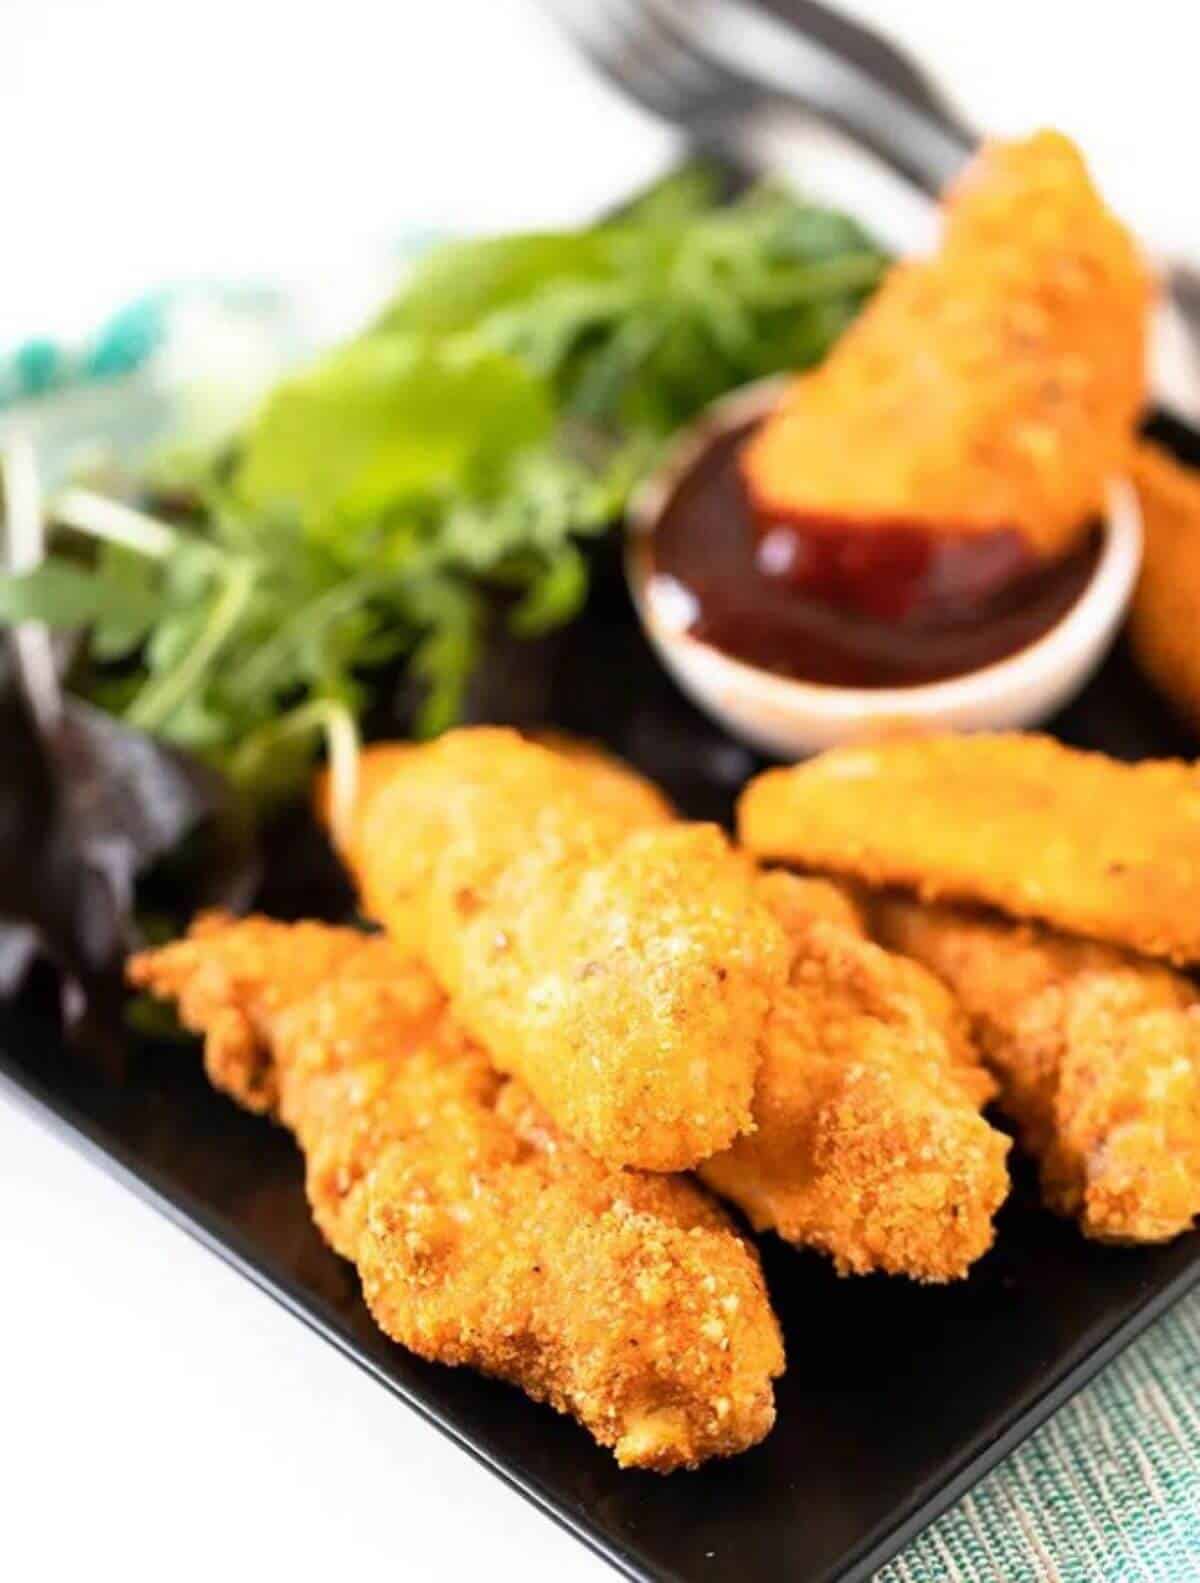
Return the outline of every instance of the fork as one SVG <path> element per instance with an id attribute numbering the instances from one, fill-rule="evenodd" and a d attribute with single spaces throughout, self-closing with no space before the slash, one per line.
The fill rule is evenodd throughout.
<path id="1" fill-rule="evenodd" d="M 835 127 L 924 194 L 935 198 L 971 156 L 981 138 L 909 56 L 881 35 L 812 0 L 766 0 L 773 10 L 741 0 L 542 0 L 545 7 L 596 69 L 647 110 L 682 127 L 699 146 L 744 149 L 747 130 L 764 114 L 782 104 Z M 1200 271 L 1182 261 L 1157 261 L 1166 288 L 1155 312 L 1152 360 L 1154 393 L 1159 403 L 1192 424 L 1200 425 Z"/>
<path id="2" fill-rule="evenodd" d="M 544 5 L 591 63 L 624 92 L 661 118 L 682 126 L 702 144 L 719 143 L 758 112 L 781 102 L 839 128 L 927 194 L 936 195 L 969 156 L 975 136 L 960 122 L 954 124 L 927 89 L 923 108 L 878 78 L 868 74 L 847 55 L 738 0 L 543 0 Z M 911 83 L 920 79 L 914 67 L 902 61 L 896 76 Z M 883 40 L 864 33 L 877 53 Z"/>

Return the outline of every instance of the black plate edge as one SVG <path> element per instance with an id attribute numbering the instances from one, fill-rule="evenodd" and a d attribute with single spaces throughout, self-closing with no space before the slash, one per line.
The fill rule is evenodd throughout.
<path id="1" fill-rule="evenodd" d="M 1149 1295 L 1139 1308 L 1107 1334 L 1033 1405 L 1018 1413 L 984 1450 L 964 1454 L 955 1473 L 930 1492 L 916 1492 L 908 1515 L 876 1539 L 868 1538 L 856 1553 L 851 1553 L 849 1565 L 832 1583 L 869 1583 L 874 1573 L 941 1517 L 1084 1388 L 1169 1309 L 1200 1285 L 1200 1259 L 1196 1259 L 1163 1287 Z"/>
<path id="2" fill-rule="evenodd" d="M 475 1445 L 417 1395 L 406 1391 L 360 1351 L 333 1318 L 325 1316 L 310 1294 L 300 1294 L 287 1279 L 264 1268 L 236 1233 L 227 1233 L 192 1195 L 164 1186 L 153 1172 L 134 1165 L 121 1149 L 110 1147 L 100 1136 L 100 1129 L 23 1073 L 15 1071 L 0 1050 L 0 1094 L 11 1098 L 22 1112 L 32 1117 L 47 1133 L 58 1138 L 224 1262 L 304 1324 L 478 1463 L 586 1548 L 634 1583 L 660 1583 L 634 1557 L 606 1544 L 586 1526 L 579 1524 L 534 1481 L 519 1480 L 504 1464 Z"/>
<path id="3" fill-rule="evenodd" d="M 475 1445 L 419 1396 L 404 1389 L 358 1350 L 355 1343 L 309 1294 L 299 1292 L 287 1278 L 264 1267 L 239 1236 L 218 1225 L 202 1204 L 183 1191 L 171 1188 L 101 1138 L 101 1130 L 22 1071 L 14 1069 L 0 1050 L 0 1089 L 53 1136 L 58 1136 L 273 1299 L 477 1462 L 619 1573 L 637 1583 L 656 1583 L 656 1576 L 633 1555 L 608 1544 L 558 1504 L 536 1482 L 516 1478 L 504 1464 Z M 955 1473 L 932 1490 L 915 1491 L 908 1515 L 876 1537 L 869 1537 L 837 1575 L 838 1583 L 869 1583 L 874 1573 L 957 1502 L 1084 1387 L 1169 1308 L 1200 1283 L 1200 1259 L 1149 1296 L 1135 1312 L 1102 1339 L 1031 1407 L 1019 1412 L 983 1451 L 965 1452 Z"/>

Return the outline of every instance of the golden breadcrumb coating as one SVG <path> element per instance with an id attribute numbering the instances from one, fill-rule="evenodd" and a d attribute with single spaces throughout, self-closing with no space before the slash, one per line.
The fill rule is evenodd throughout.
<path id="1" fill-rule="evenodd" d="M 883 939 L 937 972 L 954 991 L 971 1019 L 982 1053 L 1001 1083 L 1000 1104 L 1018 1126 L 1023 1145 L 1038 1159 L 1045 1202 L 1060 1214 L 1077 1217 L 1086 1236 L 1114 1242 L 1156 1242 L 1179 1235 L 1200 1212 L 1200 996 L 1182 974 L 1106 946 L 1055 934 L 1041 927 L 890 897 L 875 905 L 875 923 Z"/>
<path id="2" fill-rule="evenodd" d="M 932 1283 L 960 1278 L 993 1243 L 993 1217 L 1008 1192 L 1007 1141 L 979 1113 L 996 1086 L 976 1058 L 963 1016 L 942 984 L 915 964 L 866 940 L 852 903 L 830 883 L 775 873 L 764 877 L 763 888 L 790 933 L 793 957 L 790 984 L 774 1001 L 755 1099 L 756 1131 L 699 1168 L 704 1182 L 742 1207 L 757 1230 L 773 1229 L 788 1241 L 829 1253 L 842 1275 L 882 1271 Z"/>
<path id="3" fill-rule="evenodd" d="M 1146 442 L 1137 448 L 1132 474 L 1141 507 L 1144 529 L 1144 548 L 1142 566 L 1129 617 L 1128 632 L 1133 654 L 1148 677 L 1166 696 L 1182 720 L 1200 732 L 1200 472 L 1182 464 L 1160 447 Z"/>
<path id="4" fill-rule="evenodd" d="M 570 761 L 580 775 L 590 800 L 607 807 L 625 820 L 631 828 L 639 825 L 664 822 L 676 816 L 674 808 L 661 789 L 621 759 L 594 742 L 560 731 L 545 730 L 522 733 L 531 741 Z"/>
<path id="5" fill-rule="evenodd" d="M 755 1253 L 703 1191 L 685 1178 L 610 1169 L 565 1138 L 519 1084 L 499 1077 L 453 1017 L 429 973 L 385 939 L 312 924 L 209 918 L 184 941 L 133 958 L 130 981 L 177 1003 L 185 1024 L 206 1036 L 206 1063 L 218 1085 L 254 1109 L 262 1109 L 268 1068 L 274 1109 L 305 1154 L 307 1190 L 316 1220 L 332 1246 L 358 1266 L 369 1308 L 385 1333 L 425 1358 L 495 1374 L 578 1419 L 622 1464 L 665 1472 L 744 1450 L 765 1436 L 774 1419 L 772 1381 L 783 1369 L 782 1345 Z"/>
<path id="6" fill-rule="evenodd" d="M 463 1021 L 501 1069 L 521 1078 L 564 1130 L 607 1163 L 657 1170 L 683 1169 L 723 1147 L 751 1124 L 751 1103 L 768 1005 L 787 972 L 787 939 L 756 891 L 753 867 L 715 826 L 671 822 L 663 799 L 645 786 L 637 795 L 627 770 L 620 797 L 613 794 L 614 771 L 534 745 L 508 730 L 460 730 L 418 749 L 369 749 L 364 755 L 363 787 L 345 850 L 367 910 L 402 944 L 429 962 Z"/>
<path id="7" fill-rule="evenodd" d="M 1182 761 L 1156 761 L 1130 765 L 1031 733 L 994 735 L 902 737 L 836 749 L 798 766 L 768 771 L 750 783 L 739 804 L 740 840 L 758 856 L 858 878 L 870 884 L 915 889 L 924 899 L 974 902 L 1182 964 L 1200 959 L 1200 769 Z"/>
<path id="8" fill-rule="evenodd" d="M 748 1212 L 754 1223 L 830 1253 L 843 1271 L 890 1270 L 933 1281 L 960 1276 L 991 1242 L 991 1217 L 1006 1191 L 1005 1143 L 978 1115 L 991 1086 L 936 980 L 865 941 L 856 903 L 832 882 L 779 873 L 755 879 L 760 906 L 788 941 L 792 983 L 774 994 L 751 1111 L 754 1130 L 701 1168 L 705 1180 Z M 540 1048 L 523 1053 L 520 1071 L 528 1078 L 542 1049 L 524 961 L 576 960 L 586 939 L 599 939 L 594 912 L 585 913 L 577 946 L 573 935 L 579 830 L 564 829 L 550 768 L 535 761 L 528 795 L 507 784 L 499 832 L 490 825 L 498 800 L 475 809 L 468 832 L 456 840 L 444 831 L 426 946 L 440 963 L 458 1010 L 496 1053 L 498 1028 Z M 726 849 L 706 829 L 682 824 L 628 835 L 607 862 L 608 831 L 597 840 L 605 883 L 598 894 L 602 920 L 611 894 L 639 896 L 623 925 L 619 948 L 656 998 L 661 997 L 686 1041 L 688 1006 L 670 1007 L 668 973 L 660 992 L 655 947 L 686 895 L 719 896 L 728 869 Z M 557 1062 L 539 1078 L 576 1135 L 589 1140 L 611 1126 L 613 1095 L 575 1065 Z M 411 804 L 443 820 L 464 790 L 460 756 L 447 757 L 416 787 Z M 642 1126 L 653 1099 L 635 1086 L 644 1067 L 627 1072 L 628 1130 Z M 555 1017 L 569 1028 L 580 981 L 564 975 L 549 1001 Z M 529 810 L 509 848 L 508 811 L 519 804 Z M 612 1003 L 612 1039 L 621 1040 L 624 990 Z M 438 898 L 466 896 L 469 906 L 438 911 Z M 500 873 L 488 877 L 485 862 L 499 849 Z M 411 908 L 411 866 L 400 887 Z M 477 961 L 489 962 L 487 976 L 471 972 Z M 486 742 L 496 763 L 498 732 Z M 667 864 L 673 836 L 678 860 Z M 646 1119 L 660 1125 L 661 1106 Z M 566 814 L 578 824 L 576 801 Z M 643 945 L 643 920 L 653 928 Z M 437 937 L 444 919 L 450 938 Z"/>
<path id="9" fill-rule="evenodd" d="M 362 863 L 365 851 L 383 838 L 390 849 L 386 873 L 377 877 L 388 886 L 387 902 L 394 914 L 391 929 L 397 944 L 419 953 L 426 942 L 427 920 L 424 909 L 401 904 L 426 896 L 436 852 L 448 836 L 458 800 L 486 809 L 491 794 L 511 800 L 515 812 L 534 795 L 539 776 L 552 778 L 562 798 L 582 799 L 605 828 L 621 831 L 675 820 L 670 802 L 651 782 L 600 748 L 564 733 L 542 733 L 535 739 L 506 728 L 477 728 L 443 737 L 437 754 L 420 744 L 403 741 L 374 743 L 358 757 L 355 809 L 348 830 L 338 832 L 344 855 L 360 881 L 373 882 L 377 876 Z M 403 843 L 387 833 L 386 799 L 379 796 L 397 782 L 403 783 L 403 803 L 411 837 Z M 331 823 L 332 781 L 324 771 L 317 778 L 315 800 L 318 815 L 328 827 Z M 492 755 L 489 784 L 483 788 L 471 774 Z M 398 939 L 396 929 L 407 926 L 412 938 Z M 520 842 L 515 819 L 509 821 L 510 834 Z M 364 901 L 373 905 L 364 884 Z M 467 775 L 460 768 L 465 756 Z"/>
<path id="10" fill-rule="evenodd" d="M 949 194 L 942 243 L 933 256 L 896 265 L 870 303 L 819 369 L 800 378 L 744 452 L 744 471 L 756 506 L 763 514 L 824 529 L 907 527 L 945 535 L 1015 530 L 1040 557 L 1061 554 L 1102 508 L 1105 481 L 1124 471 L 1144 393 L 1149 280 L 1133 239 L 1103 203 L 1075 146 L 1059 133 L 1043 132 L 1021 142 L 989 143 Z"/>
<path id="11" fill-rule="evenodd" d="M 849 885 L 840 881 L 817 875 L 801 875 L 785 869 L 762 870 L 758 880 L 760 894 L 791 939 L 816 919 L 838 924 L 848 931 L 861 936 L 866 933 L 866 920 L 863 906 Z"/>

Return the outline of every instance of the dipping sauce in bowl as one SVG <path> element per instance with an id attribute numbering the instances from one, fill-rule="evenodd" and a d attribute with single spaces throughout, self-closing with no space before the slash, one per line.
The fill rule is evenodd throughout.
<path id="1" fill-rule="evenodd" d="M 1032 560 L 1016 534 L 967 537 L 940 547 L 931 537 L 900 529 L 874 540 L 869 564 L 853 564 L 861 544 L 836 535 L 790 534 L 786 523 L 761 531 L 741 473 L 738 455 L 757 420 L 749 418 L 727 429 L 715 430 L 679 473 L 645 546 L 651 598 L 676 604 L 690 636 L 746 663 L 784 677 L 837 687 L 886 688 L 914 686 L 964 675 L 1020 652 L 1059 623 L 1094 577 L 1103 540 L 1099 527 L 1065 557 L 1044 565 Z M 802 588 L 792 569 L 801 557 L 806 561 Z M 857 596 L 853 603 L 840 596 L 852 577 Z"/>
<path id="2" fill-rule="evenodd" d="M 1046 718 L 1073 696 L 1097 667 L 1123 618 L 1140 565 L 1142 535 L 1136 495 L 1121 478 L 1109 481 L 1104 518 L 1082 542 L 1054 561 L 1034 560 L 1000 534 L 948 539 L 930 556 L 917 535 L 887 544 L 873 534 L 865 562 L 852 557 L 865 541 L 820 544 L 837 576 L 827 598 L 810 561 L 796 578 L 789 566 L 764 565 L 764 544 L 776 527 L 757 518 L 738 463 L 747 437 L 779 400 L 779 380 L 744 388 L 716 403 L 681 436 L 630 504 L 626 575 L 644 630 L 667 669 L 692 698 L 730 730 L 764 752 L 792 758 L 900 724 L 944 730 L 1016 730 Z"/>

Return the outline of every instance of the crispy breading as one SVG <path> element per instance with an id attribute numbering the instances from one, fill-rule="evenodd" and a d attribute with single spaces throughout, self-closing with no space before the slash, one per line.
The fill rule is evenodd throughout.
<path id="1" fill-rule="evenodd" d="M 913 963 L 866 940 L 853 903 L 829 882 L 774 873 L 763 877 L 764 891 L 789 932 L 793 953 L 790 983 L 773 1004 L 755 1099 L 756 1131 L 699 1168 L 703 1181 L 742 1207 L 757 1230 L 773 1229 L 788 1241 L 828 1253 L 842 1275 L 882 1271 L 932 1283 L 961 1278 L 993 1242 L 993 1217 L 1008 1192 L 1007 1139 L 988 1125 L 980 1112 L 996 1086 L 974 1054 L 964 1018 L 941 983 Z"/>
<path id="2" fill-rule="evenodd" d="M 818 370 L 802 376 L 746 449 L 743 466 L 755 505 L 766 518 L 811 525 L 814 531 L 913 528 L 944 536 L 1015 531 L 1041 557 L 1057 555 L 1077 541 L 1102 507 L 1105 481 L 1124 471 L 1136 419 L 1144 403 L 1148 276 L 1130 233 L 1104 205 L 1075 146 L 1059 133 L 1044 132 L 1020 142 L 989 142 L 949 195 L 942 244 L 933 256 L 896 265 L 866 309 Z"/>
<path id="3" fill-rule="evenodd" d="M 612 775 L 498 729 L 467 729 L 413 750 L 369 749 L 364 756 L 363 788 L 345 852 L 369 913 L 430 964 L 463 1021 L 501 1069 L 521 1078 L 564 1130 L 608 1163 L 663 1171 L 686 1168 L 721 1148 L 751 1124 L 751 1103 L 768 1005 L 787 974 L 787 944 L 782 930 L 756 891 L 753 867 L 715 826 L 667 822 L 666 805 L 650 790 L 613 796 Z"/>
<path id="4" fill-rule="evenodd" d="M 1144 527 L 1143 564 L 1128 619 L 1129 643 L 1138 662 L 1152 682 L 1163 692 L 1182 720 L 1200 732 L 1200 562 L 1200 472 L 1181 463 L 1159 446 L 1146 442 L 1137 448 L 1132 474 L 1141 508 Z"/>
<path id="5" fill-rule="evenodd" d="M 661 789 L 621 759 L 593 741 L 554 729 L 522 733 L 531 741 L 567 759 L 579 774 L 590 799 L 609 808 L 627 821 L 630 827 L 663 822 L 676 817 L 674 808 Z"/>
<path id="6" fill-rule="evenodd" d="M 1019 1128 L 1022 1144 L 1038 1159 L 1044 1199 L 1058 1213 L 1077 1217 L 1085 1235 L 1110 1242 L 1157 1242 L 1185 1232 L 1200 1213 L 1200 999 L 1193 985 L 1177 972 L 1109 947 L 986 915 L 889 897 L 875 904 L 874 921 L 882 939 L 937 972 L 952 989 L 970 1017 L 982 1052 L 1000 1082 L 1000 1103 Z"/>
<path id="7" fill-rule="evenodd" d="M 782 1345 L 754 1252 L 703 1190 L 685 1178 L 610 1169 L 565 1138 L 518 1083 L 501 1078 L 456 1021 L 428 971 L 385 939 L 315 925 L 209 919 L 187 939 L 132 960 L 131 981 L 177 1003 L 185 1024 L 206 1036 L 207 1066 L 220 1086 L 256 1111 L 269 1091 L 278 1118 L 293 1131 L 306 1159 L 307 1190 L 317 1222 L 334 1248 L 357 1265 L 371 1311 L 385 1333 L 425 1358 L 495 1374 L 578 1419 L 623 1465 L 668 1471 L 743 1450 L 765 1436 L 774 1418 L 772 1381 L 783 1369 Z"/>
<path id="8" fill-rule="evenodd" d="M 738 813 L 741 841 L 760 857 L 917 891 L 924 899 L 974 902 L 1182 964 L 1200 959 L 1200 768 L 1177 760 L 1129 765 L 1034 734 L 904 737 L 836 749 L 798 766 L 768 771 L 749 784 Z"/>
<path id="9" fill-rule="evenodd" d="M 797 874 L 785 869 L 771 869 L 760 872 L 758 883 L 760 894 L 791 939 L 816 919 L 837 924 L 857 935 L 865 935 L 865 916 L 862 905 L 850 887 L 842 882 L 822 876 Z"/>
<path id="10" fill-rule="evenodd" d="M 205 1069 L 212 1084 L 255 1113 L 273 1114 L 279 1107 L 278 1070 L 269 1047 L 269 1030 L 276 1016 L 363 954 L 365 937 L 358 932 L 307 922 L 295 924 L 289 937 L 291 951 L 280 952 L 278 925 L 267 919 L 245 919 L 234 933 L 226 914 L 216 912 L 199 915 L 187 937 L 162 950 L 134 955 L 127 968 L 130 982 L 176 1002 L 183 1025 L 205 1033 Z"/>
<path id="11" fill-rule="evenodd" d="M 508 728 L 478 728 L 446 735 L 434 748 L 403 741 L 374 743 L 358 757 L 356 806 L 347 830 L 340 832 L 346 859 L 364 887 L 364 900 L 372 907 L 375 890 L 387 888 L 379 903 L 393 911 L 392 934 L 403 948 L 420 951 L 425 943 L 427 917 L 424 908 L 407 905 L 427 893 L 436 853 L 447 840 L 453 823 L 467 823 L 495 797 L 504 801 L 515 813 L 506 828 L 518 849 L 522 841 L 518 821 L 541 791 L 571 802 L 584 801 L 603 829 L 614 833 L 674 820 L 674 811 L 658 788 L 614 757 L 581 740 L 558 732 L 543 738 L 543 746 Z M 386 793 L 400 783 L 407 838 L 402 840 L 392 827 Z M 317 778 L 315 800 L 319 818 L 330 824 L 332 787 L 328 774 Z M 388 859 L 381 872 L 364 860 L 368 851 L 385 845 Z M 395 933 L 402 926 L 412 929 L 414 938 L 400 940 Z M 487 785 L 480 786 L 479 769 L 487 764 Z"/>
<path id="12" fill-rule="evenodd" d="M 891 957 L 864 939 L 859 912 L 847 892 L 828 881 L 778 873 L 756 878 L 759 900 L 787 940 L 791 982 L 773 995 L 752 1104 L 753 1131 L 700 1167 L 706 1181 L 745 1210 L 757 1227 L 772 1226 L 790 1240 L 824 1249 L 845 1272 L 885 1269 L 932 1281 L 960 1276 L 990 1243 L 992 1214 L 1006 1192 L 1005 1142 L 978 1114 L 991 1082 L 977 1065 L 943 988 L 908 961 Z M 463 974 L 456 1005 L 473 1004 L 482 1038 L 495 1051 L 495 1027 L 509 1017 L 517 1040 L 523 1024 L 511 1014 L 528 1000 L 519 971 L 503 977 L 510 950 L 501 953 L 484 988 L 470 978 L 469 963 L 485 956 L 502 908 L 505 933 L 520 938 L 522 955 L 551 960 L 570 915 L 556 864 L 547 865 L 544 848 L 536 844 L 504 855 L 502 875 L 486 884 L 491 901 L 472 943 L 475 917 L 450 920 L 457 939 L 442 944 L 441 960 L 457 948 Z M 628 837 L 607 866 L 607 891 L 641 897 L 640 913 L 660 926 L 690 887 L 716 892 L 693 826 L 678 825 L 683 859 L 653 893 L 640 835 Z M 479 892 L 480 852 L 496 842 L 486 826 L 476 845 L 443 834 L 442 868 L 434 890 Z M 552 775 L 540 764 L 522 831 L 532 831 L 543 817 Z M 572 1071 L 571 1116 L 585 1116 L 594 1099 L 590 1076 Z M 462 788 L 444 763 L 445 784 L 434 801 L 442 817 Z M 636 921 L 625 938 L 632 962 L 651 970 L 654 958 L 641 955 Z M 565 1016 L 578 989 L 568 978 L 555 1007 Z M 664 831 L 653 831 L 656 847 L 665 848 Z"/>

